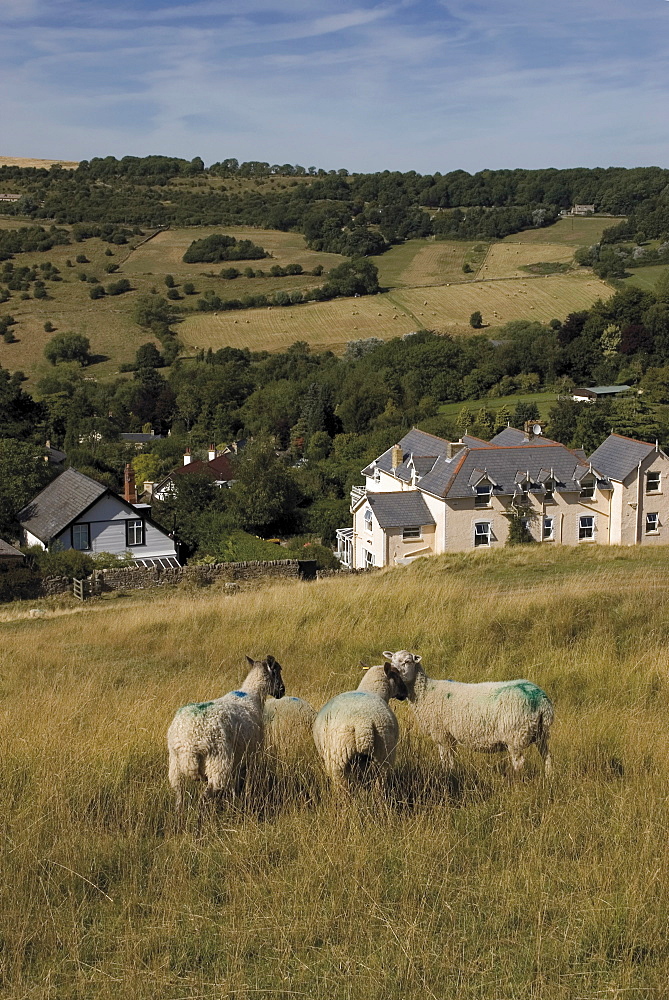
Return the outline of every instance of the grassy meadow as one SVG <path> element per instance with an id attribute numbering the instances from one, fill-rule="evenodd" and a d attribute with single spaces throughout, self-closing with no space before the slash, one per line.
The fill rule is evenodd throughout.
<path id="1" fill-rule="evenodd" d="M 665 550 L 597 549 L 554 549 L 545 545 L 482 555 L 438 557 L 401 569 L 313 583 L 285 582 L 230 597 L 216 589 L 123 595 L 69 611 L 61 605 L 41 619 L 5 619 L 2 628 L 0 764 L 3 803 L 0 926 L 0 995 L 35 1000 L 256 1000 L 259 996 L 344 1000 L 513 1000 L 658 997 L 665 995 L 669 966 L 666 924 L 669 899 L 668 708 L 669 591 Z M 244 799 L 224 805 L 198 828 L 193 811 L 183 829 L 174 823 L 166 779 L 165 731 L 177 705 L 218 695 L 242 681 L 244 654 L 274 653 L 283 665 L 287 691 L 320 706 L 334 693 L 357 686 L 360 659 L 378 663 L 381 649 L 419 649 L 430 675 L 471 680 L 530 676 L 555 699 L 554 779 L 546 784 L 531 753 L 524 778 L 511 782 L 503 758 L 463 754 L 451 781 L 443 775 L 432 746 L 415 730 L 408 705 L 396 706 L 403 734 L 394 776 L 384 796 L 363 793 L 347 803 L 333 800 L 308 749 L 281 763 L 263 761 Z"/>

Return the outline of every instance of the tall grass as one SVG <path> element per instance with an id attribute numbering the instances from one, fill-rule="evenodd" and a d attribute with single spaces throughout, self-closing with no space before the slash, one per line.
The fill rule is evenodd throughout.
<path id="1" fill-rule="evenodd" d="M 481 557 L 449 556 L 370 576 L 274 586 L 239 596 L 162 594 L 137 606 L 91 605 L 79 614 L 2 624 L 0 767 L 2 878 L 0 885 L 0 996 L 45 1000 L 306 997 L 334 1000 L 432 998 L 498 999 L 663 996 L 669 975 L 666 923 L 669 901 L 667 741 L 669 604 L 664 553 L 621 550 L 549 552 L 538 548 Z M 245 655 L 272 652 L 283 665 L 287 689 L 319 706 L 332 694 L 358 685 L 360 658 L 379 663 L 379 650 L 402 647 L 420 649 L 429 674 L 473 680 L 527 675 L 547 689 L 557 703 L 553 745 L 557 775 L 546 785 L 531 754 L 524 779 L 512 783 L 503 758 L 462 754 L 455 776 L 443 776 L 433 749 L 415 729 L 408 705 L 397 706 L 403 735 L 395 773 L 385 795 L 365 793 L 349 802 L 334 801 L 312 754 L 302 751 L 283 763 L 261 762 L 244 797 L 199 823 L 193 808 L 184 829 L 175 824 L 166 779 L 165 729 L 179 704 L 214 696 L 240 683 Z"/>

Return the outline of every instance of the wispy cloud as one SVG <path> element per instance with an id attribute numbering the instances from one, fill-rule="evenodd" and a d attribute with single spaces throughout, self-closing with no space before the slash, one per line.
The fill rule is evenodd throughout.
<path id="1" fill-rule="evenodd" d="M 163 0 L 127 0 L 114 5 L 93 0 L 0 0 L 5 27 L 0 36 L 2 151 L 9 155 L 80 157 L 166 152 L 210 161 L 226 156 L 360 169 L 474 170 L 482 167 L 664 162 L 669 52 L 667 33 L 669 5 L 661 0 L 638 0 L 633 9 L 621 0 L 565 0 L 554 6 L 522 0 L 359 0 L 339 3 L 335 14 L 325 0 L 207 0 L 169 4 Z"/>

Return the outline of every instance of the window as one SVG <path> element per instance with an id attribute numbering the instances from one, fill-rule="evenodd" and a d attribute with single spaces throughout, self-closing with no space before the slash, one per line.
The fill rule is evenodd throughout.
<path id="1" fill-rule="evenodd" d="M 555 526 L 553 517 L 544 517 L 543 524 L 543 541 L 554 540 L 555 534 Z"/>
<path id="2" fill-rule="evenodd" d="M 652 513 L 646 513 L 646 527 L 645 529 L 646 533 L 654 533 L 658 532 L 659 528 L 659 514 L 656 512 Z"/>
<path id="3" fill-rule="evenodd" d="M 365 510 L 364 518 L 364 522 L 365 530 L 372 532 L 372 512 L 369 508 Z"/>
<path id="4" fill-rule="evenodd" d="M 366 549 L 364 552 L 364 564 L 365 568 L 369 568 L 374 566 L 374 556 L 371 550 Z"/>
<path id="5" fill-rule="evenodd" d="M 658 471 L 649 471 L 646 475 L 646 493 L 658 493 L 661 489 L 661 473 Z"/>
<path id="6" fill-rule="evenodd" d="M 404 528 L 403 531 L 403 540 L 412 540 L 421 538 L 421 528 Z"/>
<path id="7" fill-rule="evenodd" d="M 579 540 L 590 540 L 594 539 L 594 516 L 579 516 Z"/>
<path id="8" fill-rule="evenodd" d="M 373 480 L 375 483 L 379 483 L 381 478 L 381 472 L 379 468 L 375 467 L 374 469 L 373 476 Z"/>
<path id="9" fill-rule="evenodd" d="M 545 488 L 544 501 L 546 503 L 553 502 L 554 498 L 554 492 L 555 484 L 554 480 L 549 480 L 545 483 L 544 490 Z"/>
<path id="10" fill-rule="evenodd" d="M 486 507 L 490 506 L 493 486 L 489 483 L 476 486 L 475 506 L 480 507 Z"/>
<path id="11" fill-rule="evenodd" d="M 581 484 L 580 497 L 580 501 L 592 501 L 595 497 L 595 491 L 596 485 L 594 481 Z"/>
<path id="12" fill-rule="evenodd" d="M 144 525 L 142 520 L 138 519 L 139 520 L 130 520 L 126 521 L 126 546 L 136 546 L 144 544 Z"/>
<path id="13" fill-rule="evenodd" d="M 86 550 L 90 549 L 90 527 L 88 523 L 76 524 L 72 526 L 72 547 L 76 550 Z"/>
<path id="14" fill-rule="evenodd" d="M 480 546 L 489 546 L 491 541 L 491 526 L 490 522 L 477 522 L 474 526 L 474 543 L 475 547 Z"/>

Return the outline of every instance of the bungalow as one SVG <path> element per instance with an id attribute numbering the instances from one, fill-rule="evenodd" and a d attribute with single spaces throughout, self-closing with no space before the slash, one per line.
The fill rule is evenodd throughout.
<path id="1" fill-rule="evenodd" d="M 526 428 L 524 432 L 508 427 L 488 442 L 465 435 L 461 441 L 449 442 L 414 428 L 362 471 L 366 486 L 351 488 L 352 527 L 337 531 L 340 562 L 354 569 L 403 564 L 425 555 L 499 547 L 507 541 L 512 519 L 520 518 L 534 539 L 541 544 L 636 544 L 669 542 L 669 491 L 662 491 L 663 476 L 669 476 L 669 458 L 656 446 L 612 434 L 589 459 Z"/>
<path id="2" fill-rule="evenodd" d="M 136 498 L 131 472 L 126 469 L 126 488 L 124 497 L 119 496 L 109 488 L 70 467 L 60 475 L 16 515 L 22 529 L 22 540 L 27 545 L 37 545 L 44 549 L 75 549 L 93 555 L 103 552 L 118 554 L 130 553 L 137 564 L 148 565 L 179 566 L 175 543 L 163 529 L 150 518 L 150 505 L 133 502 Z"/>

